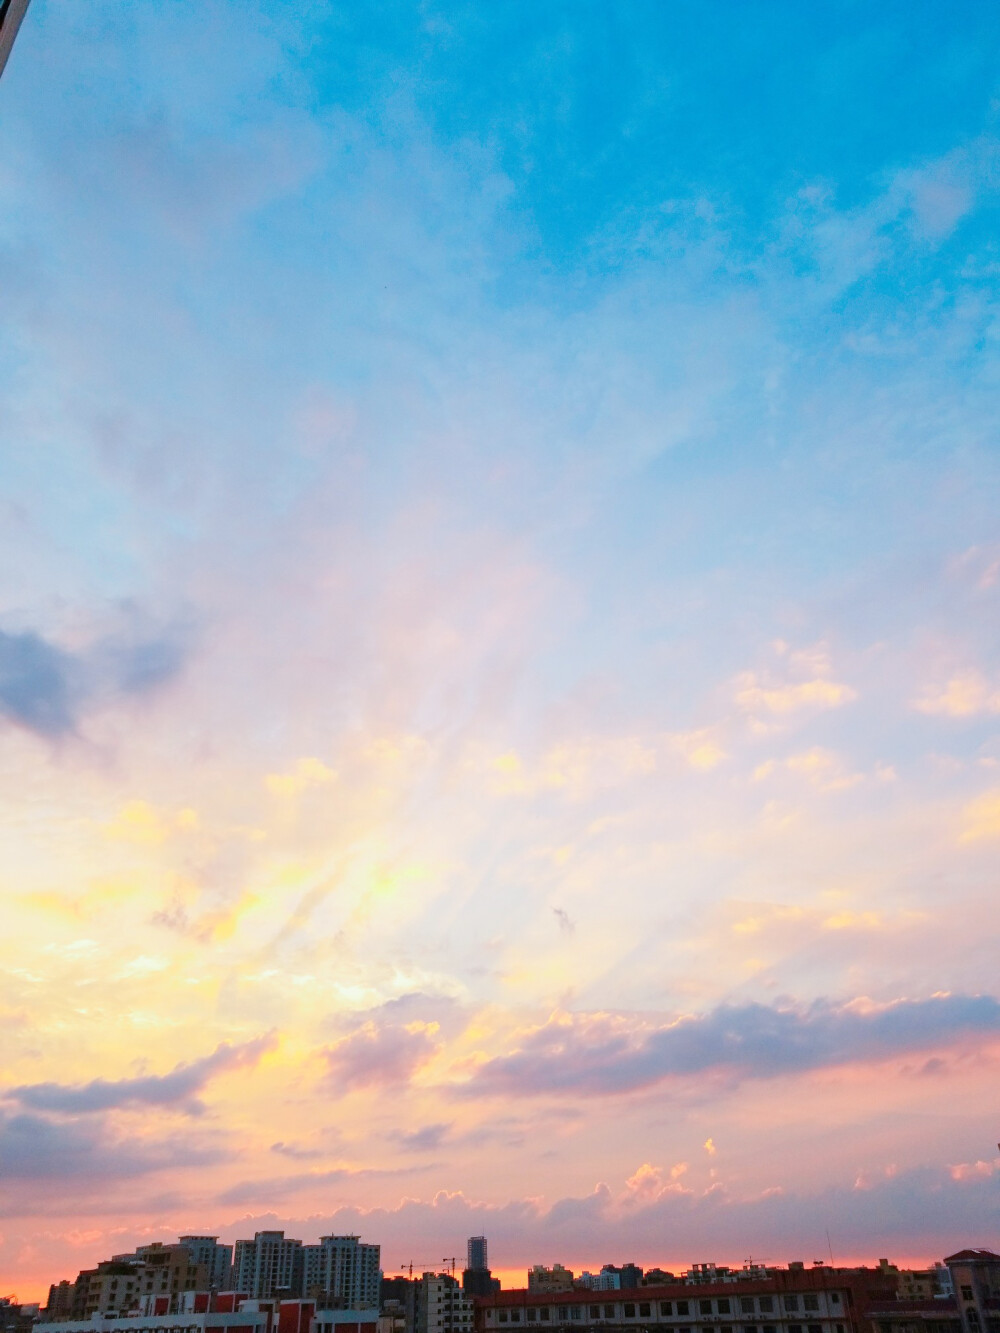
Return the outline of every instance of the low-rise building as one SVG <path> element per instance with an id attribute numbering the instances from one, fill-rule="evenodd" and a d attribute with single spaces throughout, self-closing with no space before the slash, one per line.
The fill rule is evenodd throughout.
<path id="1" fill-rule="evenodd" d="M 534 1265 L 528 1272 L 527 1277 L 528 1290 L 532 1292 L 543 1293 L 571 1291 L 574 1283 L 574 1274 L 560 1263 L 556 1263 L 549 1267 L 539 1264 Z"/>

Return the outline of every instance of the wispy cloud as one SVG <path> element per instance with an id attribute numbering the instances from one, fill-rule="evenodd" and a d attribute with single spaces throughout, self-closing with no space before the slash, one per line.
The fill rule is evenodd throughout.
<path id="1" fill-rule="evenodd" d="M 72 1115 L 102 1112 L 112 1109 L 151 1106 L 180 1108 L 190 1114 L 199 1114 L 203 1107 L 197 1096 L 214 1077 L 231 1070 L 253 1068 L 268 1051 L 274 1048 L 276 1040 L 272 1033 L 241 1044 L 221 1043 L 213 1053 L 199 1060 L 177 1065 L 170 1073 L 163 1075 L 147 1075 L 113 1081 L 98 1078 L 82 1085 L 64 1085 L 50 1082 L 16 1086 L 5 1092 L 5 1097 L 33 1110 Z"/>

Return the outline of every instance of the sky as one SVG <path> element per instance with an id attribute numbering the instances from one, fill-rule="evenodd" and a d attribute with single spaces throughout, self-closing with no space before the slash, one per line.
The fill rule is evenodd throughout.
<path id="1" fill-rule="evenodd" d="M 108 1254 L 188 1230 L 234 1239 L 274 1225 L 307 1241 L 344 1230 L 381 1244 L 384 1269 L 436 1267 L 481 1232 L 506 1280 L 530 1263 L 852 1260 L 922 1260 L 1000 1240 L 1000 914 L 996 909 L 1000 855 L 1000 13 L 994 3 L 778 3 L 306 4 L 299 0 L 33 0 L 0 88 L 0 1289 L 31 1299 Z"/>

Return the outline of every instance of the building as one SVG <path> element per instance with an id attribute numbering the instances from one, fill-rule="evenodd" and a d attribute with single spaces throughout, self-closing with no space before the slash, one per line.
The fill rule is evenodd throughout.
<path id="1" fill-rule="evenodd" d="M 575 1286 L 586 1290 L 605 1291 L 620 1289 L 621 1282 L 620 1275 L 616 1270 L 605 1267 L 597 1274 L 593 1274 L 586 1270 L 576 1279 Z"/>
<path id="2" fill-rule="evenodd" d="M 31 1333 L 35 1322 L 39 1314 L 39 1307 L 37 1303 L 26 1304 L 18 1303 L 15 1298 L 9 1297 L 0 1298 L 0 1333 Z"/>
<path id="3" fill-rule="evenodd" d="M 377 1314 L 372 1311 L 317 1311 L 312 1302 L 255 1300 L 250 1298 L 218 1299 L 215 1293 L 196 1293 L 199 1299 L 187 1298 L 180 1321 L 177 1313 L 152 1316 L 141 1315 L 95 1316 L 85 1322 L 63 1322 L 46 1324 L 46 1333 L 377 1333 Z"/>
<path id="4" fill-rule="evenodd" d="M 574 1275 L 572 1271 L 567 1269 L 561 1264 L 555 1263 L 551 1268 L 538 1264 L 533 1266 L 528 1272 L 527 1277 L 528 1291 L 534 1293 L 552 1293 L 563 1292 L 572 1290 L 574 1282 Z"/>
<path id="5" fill-rule="evenodd" d="M 361 1243 L 358 1236 L 322 1236 L 319 1244 L 302 1246 L 303 1276 L 302 1292 L 320 1300 L 325 1308 L 359 1309 L 380 1309 L 380 1245 Z"/>
<path id="6" fill-rule="evenodd" d="M 138 1248 L 133 1252 L 113 1256 L 113 1262 L 134 1265 L 138 1282 L 137 1297 L 151 1295 L 168 1296 L 174 1299 L 182 1292 L 207 1290 L 209 1285 L 208 1266 L 197 1262 L 186 1244 L 167 1244 L 156 1242 Z M 101 1312 L 112 1307 L 101 1306 Z"/>
<path id="7" fill-rule="evenodd" d="M 476 1301 L 464 1293 L 456 1279 L 446 1274 L 424 1273 L 417 1287 L 415 1307 L 415 1333 L 474 1333 Z"/>
<path id="8" fill-rule="evenodd" d="M 88 1319 L 98 1316 L 111 1316 L 129 1311 L 137 1306 L 140 1292 L 140 1275 L 138 1263 L 121 1260 L 112 1260 L 99 1263 L 94 1269 L 82 1270 L 76 1279 L 73 1303 L 73 1319 Z"/>
<path id="9" fill-rule="evenodd" d="M 549 1291 L 530 1290 L 500 1292 L 477 1302 L 477 1333 L 528 1333 L 532 1328 L 549 1333 L 703 1333 L 883 1333 L 865 1316 L 869 1303 L 895 1300 L 895 1279 L 875 1269 L 834 1270 L 820 1265 L 807 1270 L 800 1265 L 767 1276 L 726 1279 L 715 1282 L 676 1282 L 657 1287 L 643 1286 L 633 1291 Z"/>
<path id="10" fill-rule="evenodd" d="M 462 1289 L 469 1296 L 488 1296 L 495 1289 L 499 1289 L 499 1282 L 494 1282 L 488 1264 L 488 1250 L 487 1241 L 484 1236 L 468 1237 L 467 1246 L 467 1265 L 462 1274 Z"/>
<path id="11" fill-rule="evenodd" d="M 962 1333 L 1000 1333 L 1000 1255 L 986 1249 L 970 1249 L 962 1249 L 944 1260 L 950 1273 L 957 1307 L 960 1316 Z"/>
<path id="12" fill-rule="evenodd" d="M 474 1271 L 489 1270 L 488 1258 L 488 1246 L 486 1237 L 480 1236 L 467 1238 L 467 1269 Z"/>
<path id="13" fill-rule="evenodd" d="M 265 1299 L 279 1295 L 296 1296 L 301 1294 L 303 1279 L 303 1246 L 300 1240 L 286 1238 L 283 1231 L 265 1231 L 256 1233 L 253 1240 L 237 1240 L 235 1244 L 232 1271 L 233 1286 L 241 1292 L 247 1292 L 252 1298 Z"/>
<path id="14" fill-rule="evenodd" d="M 209 1289 L 214 1290 L 225 1290 L 229 1288 L 232 1280 L 232 1269 L 233 1247 L 229 1245 L 219 1244 L 217 1236 L 181 1235 L 178 1242 L 187 1248 L 195 1265 L 205 1265 Z"/>

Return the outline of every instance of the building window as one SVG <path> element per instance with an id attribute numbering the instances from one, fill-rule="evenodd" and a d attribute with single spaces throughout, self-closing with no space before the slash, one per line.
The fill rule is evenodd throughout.
<path id="1" fill-rule="evenodd" d="M 807 1326 L 807 1333 L 822 1333 L 822 1326 L 818 1324 L 811 1324 Z"/>
<path id="2" fill-rule="evenodd" d="M 961 1290 L 962 1298 L 967 1301 L 973 1301 L 973 1294 L 972 1287 L 968 1285 L 962 1285 Z"/>
<path id="3" fill-rule="evenodd" d="M 604 1317 L 607 1319 L 613 1319 L 615 1316 L 615 1309 L 614 1305 L 604 1305 Z"/>
<path id="4" fill-rule="evenodd" d="M 741 1313 L 746 1314 L 754 1314 L 754 1302 L 753 1297 L 740 1297 L 740 1303 Z"/>
<path id="5" fill-rule="evenodd" d="M 798 1324 L 789 1324 L 788 1327 L 788 1333 L 802 1333 L 802 1326 Z"/>
<path id="6" fill-rule="evenodd" d="M 829 1294 L 829 1300 L 831 1304 L 840 1304 L 840 1296 L 838 1292 L 833 1292 Z"/>
<path id="7" fill-rule="evenodd" d="M 711 1315 L 712 1311 L 712 1305 L 711 1300 L 705 1299 L 701 1299 L 699 1302 L 699 1310 L 702 1315 Z"/>
<path id="8" fill-rule="evenodd" d="M 806 1294 L 803 1298 L 803 1306 L 806 1311 L 818 1311 L 819 1305 L 818 1296 L 814 1294 Z"/>
<path id="9" fill-rule="evenodd" d="M 651 1307 L 650 1303 L 639 1303 L 639 1315 L 643 1318 L 649 1318 L 651 1315 Z"/>
<path id="10" fill-rule="evenodd" d="M 672 1306 L 670 1301 L 660 1302 L 660 1310 L 661 1316 L 665 1316 L 668 1317 L 672 1315 Z"/>
<path id="11" fill-rule="evenodd" d="M 687 1316 L 689 1313 L 689 1302 L 686 1300 L 678 1300 L 677 1305 L 676 1312 L 678 1316 Z"/>
<path id="12" fill-rule="evenodd" d="M 720 1298 L 717 1302 L 718 1313 L 727 1315 L 730 1314 L 730 1300 L 727 1298 Z"/>
<path id="13" fill-rule="evenodd" d="M 589 1319 L 598 1319 L 600 1316 L 600 1307 L 596 1305 L 591 1305 L 589 1308 Z"/>
<path id="14" fill-rule="evenodd" d="M 581 1307 L 574 1306 L 570 1308 L 570 1320 L 580 1320 L 582 1316 Z"/>
<path id="15" fill-rule="evenodd" d="M 761 1313 L 773 1312 L 773 1298 L 769 1295 L 765 1295 L 758 1298 L 758 1305 Z"/>
<path id="16" fill-rule="evenodd" d="M 510 1313 L 510 1318 L 511 1322 L 520 1322 L 521 1316 L 520 1310 L 511 1310 Z"/>
<path id="17" fill-rule="evenodd" d="M 547 1307 L 542 1307 L 539 1312 L 539 1316 L 542 1321 L 549 1321 L 551 1318 L 551 1310 Z"/>
<path id="18" fill-rule="evenodd" d="M 798 1296 L 794 1294 L 786 1294 L 783 1299 L 784 1307 L 785 1311 L 797 1311 L 799 1307 Z"/>
<path id="19" fill-rule="evenodd" d="M 508 1322 L 508 1312 L 505 1310 L 501 1310 L 499 1313 L 499 1322 L 504 1323 Z"/>
<path id="20" fill-rule="evenodd" d="M 624 1304 L 624 1317 L 629 1318 L 635 1318 L 635 1304 L 628 1302 Z"/>
<path id="21" fill-rule="evenodd" d="M 534 1307 L 527 1310 L 527 1320 L 530 1322 L 536 1322 L 538 1317 L 537 1311 Z"/>

